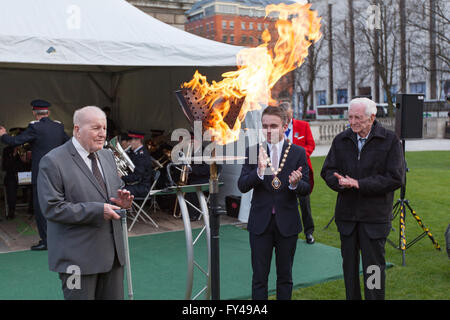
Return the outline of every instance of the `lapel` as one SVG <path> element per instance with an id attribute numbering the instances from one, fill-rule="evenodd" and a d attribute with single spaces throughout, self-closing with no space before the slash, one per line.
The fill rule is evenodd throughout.
<path id="1" fill-rule="evenodd" d="M 110 175 L 107 174 L 107 159 L 105 158 L 105 154 L 104 152 L 100 152 L 101 150 L 97 152 L 99 163 L 100 161 L 100 166 L 101 166 L 104 177 L 104 179 L 107 191 L 107 197 L 109 193 L 110 194 L 111 189 L 110 187 L 109 180 L 106 178 Z"/>
<path id="2" fill-rule="evenodd" d="M 68 148 L 73 160 L 83 173 L 91 182 L 104 198 L 108 201 L 108 198 L 98 183 L 92 172 L 88 167 L 75 148 L 71 140 L 69 140 L 68 147 Z M 108 189 L 108 185 L 107 184 L 107 189 L 110 190 Z M 102 167 L 103 169 L 103 164 Z"/>

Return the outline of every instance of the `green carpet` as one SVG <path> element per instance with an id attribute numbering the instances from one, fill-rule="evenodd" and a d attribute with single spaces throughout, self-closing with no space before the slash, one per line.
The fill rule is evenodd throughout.
<path id="1" fill-rule="evenodd" d="M 134 299 L 184 299 L 187 269 L 186 260 L 186 248 L 184 231 L 178 231 L 130 238 L 130 254 L 134 294 Z M 0 299 L 36 299 L 40 300 L 55 299 L 62 299 L 61 284 L 57 274 L 48 270 L 47 252 L 24 251 L 0 254 Z M 247 299 L 251 297 L 251 270 L 250 251 L 247 231 L 228 225 L 220 228 L 221 284 L 221 299 Z M 299 238 L 293 268 L 294 288 L 310 286 L 322 282 L 342 278 L 342 262 L 339 249 L 318 243 L 309 245 Z M 202 267 L 206 265 L 206 242 L 203 236 L 195 247 L 195 259 Z M 194 280 L 194 291 L 198 292 L 205 284 L 205 276 L 195 267 Z M 276 279 L 275 266 L 273 261 L 269 282 L 270 294 L 275 292 Z M 200 232 L 194 229 L 194 233 Z"/>

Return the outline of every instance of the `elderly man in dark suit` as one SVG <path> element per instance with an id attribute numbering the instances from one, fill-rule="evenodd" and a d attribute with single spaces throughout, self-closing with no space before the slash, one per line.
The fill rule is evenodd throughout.
<path id="1" fill-rule="evenodd" d="M 106 116 L 99 108 L 88 106 L 74 112 L 74 127 L 72 139 L 44 156 L 41 161 L 38 179 L 38 195 L 42 210 L 48 221 L 48 256 L 50 270 L 60 273 L 64 299 L 123 299 L 124 290 L 123 281 L 124 248 L 120 217 L 114 210 L 131 207 L 133 196 L 126 190 L 121 190 L 123 183 L 119 177 L 113 155 L 109 150 L 102 149 L 106 138 Z M 74 276 L 79 276 L 78 281 L 74 281 Z"/>
<path id="2" fill-rule="evenodd" d="M 37 99 L 31 102 L 33 114 L 36 120 L 31 122 L 26 130 L 17 136 L 10 136 L 6 134 L 6 129 L 0 126 L 0 133 L 1 141 L 11 146 L 17 146 L 29 142 L 32 146 L 32 179 L 33 201 L 33 208 L 36 222 L 39 233 L 41 239 L 38 244 L 31 247 L 31 250 L 47 250 L 47 228 L 46 221 L 40 209 L 37 193 L 37 180 L 39 168 L 39 163 L 42 157 L 50 151 L 66 142 L 69 138 L 65 131 L 62 123 L 49 118 L 50 113 L 49 108 L 51 104 L 44 100 Z"/>
<path id="3" fill-rule="evenodd" d="M 268 299 L 268 279 L 273 249 L 275 247 L 277 275 L 276 299 L 291 299 L 292 291 L 292 268 L 298 236 L 302 229 L 297 201 L 297 195 L 307 195 L 310 190 L 307 161 L 304 148 L 292 144 L 284 139 L 284 134 L 288 125 L 286 112 L 280 107 L 267 107 L 262 114 L 262 127 L 266 140 L 265 144 L 248 148 L 246 152 L 247 159 L 242 169 L 238 184 L 239 190 L 243 193 L 253 190 L 252 199 L 248 223 L 253 271 L 252 284 L 252 298 L 256 300 Z M 251 161 L 257 157 L 257 164 Z"/>
<path id="4" fill-rule="evenodd" d="M 325 160 L 321 173 L 322 177 L 330 188 L 338 193 L 335 211 L 335 219 L 341 240 L 341 250 L 343 261 L 343 268 L 347 299 L 361 299 L 361 292 L 359 278 L 359 264 L 361 251 L 364 279 L 365 299 L 384 299 L 385 289 L 385 243 L 391 227 L 394 191 L 402 185 L 404 174 L 404 159 L 400 141 L 393 132 L 384 128 L 374 119 L 377 111 L 376 105 L 372 100 L 365 98 L 357 98 L 350 101 L 348 114 L 350 124 L 350 128 L 337 135 L 334 139 L 330 150 Z"/>

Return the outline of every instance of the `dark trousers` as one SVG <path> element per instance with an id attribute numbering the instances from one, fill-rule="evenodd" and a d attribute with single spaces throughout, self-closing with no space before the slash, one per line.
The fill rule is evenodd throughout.
<path id="1" fill-rule="evenodd" d="M 385 294 L 385 249 L 386 237 L 379 237 L 369 236 L 366 230 L 366 224 L 362 223 L 356 223 L 352 233 L 347 236 L 340 232 L 341 244 L 341 253 L 343 260 L 343 269 L 347 300 L 361 300 L 360 276 L 359 274 L 360 252 L 361 252 L 364 280 L 364 294 L 366 300 L 384 300 Z M 373 284 L 379 284 L 378 288 Z"/>
<path id="2" fill-rule="evenodd" d="M 275 216 L 272 216 L 269 226 L 263 234 L 257 235 L 249 232 L 250 241 L 252 266 L 253 270 L 252 285 L 252 300 L 268 300 L 268 275 L 269 277 L 273 249 L 275 246 L 276 266 L 277 279 L 276 288 L 277 300 L 287 300 L 291 299 L 293 282 L 292 279 L 292 269 L 298 237 L 297 235 L 286 237 L 282 236 L 276 224 Z"/>
<path id="3" fill-rule="evenodd" d="M 62 288 L 65 301 L 66 300 L 124 300 L 124 267 L 119 264 L 116 255 L 112 269 L 109 272 L 89 275 L 81 275 L 79 288 L 74 287 L 73 284 L 75 283 L 73 274 L 62 273 L 58 274 L 62 282 Z M 73 285 L 68 287 L 68 283 Z"/>
<path id="4" fill-rule="evenodd" d="M 37 184 L 32 184 L 33 196 L 33 206 L 35 218 L 38 230 L 41 240 L 44 245 L 47 245 L 47 223 L 46 219 L 42 213 L 39 204 L 37 190 Z"/>
<path id="5" fill-rule="evenodd" d="M 303 225 L 303 230 L 305 234 L 312 234 L 314 231 L 314 224 L 311 212 L 310 199 L 310 195 L 305 195 L 307 196 L 298 196 L 299 205 L 300 205 L 302 219 Z"/>
<path id="6" fill-rule="evenodd" d="M 17 198 L 17 191 L 18 187 L 17 174 L 13 175 L 7 173 L 4 179 L 4 183 L 6 190 L 6 202 L 7 200 L 8 209 L 7 216 L 14 216 L 16 206 Z"/>

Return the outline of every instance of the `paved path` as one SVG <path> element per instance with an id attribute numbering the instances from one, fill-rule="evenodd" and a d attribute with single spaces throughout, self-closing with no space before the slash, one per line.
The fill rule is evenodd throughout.
<path id="1" fill-rule="evenodd" d="M 415 140 L 406 140 L 406 151 L 445 151 L 450 150 L 450 139 L 419 139 Z M 326 156 L 331 146 L 332 145 L 317 145 L 311 157 L 318 156 Z"/>

